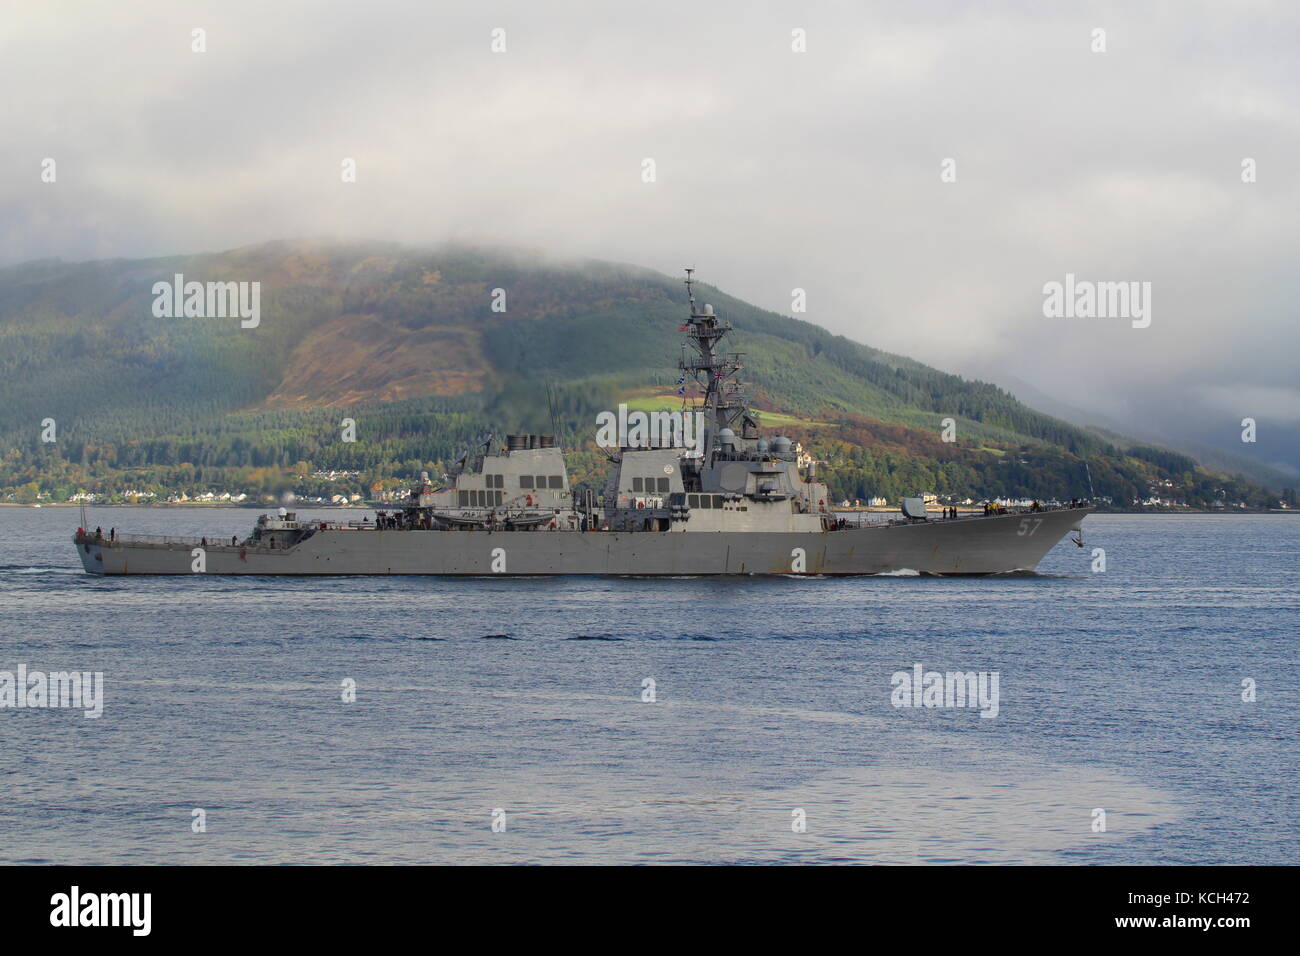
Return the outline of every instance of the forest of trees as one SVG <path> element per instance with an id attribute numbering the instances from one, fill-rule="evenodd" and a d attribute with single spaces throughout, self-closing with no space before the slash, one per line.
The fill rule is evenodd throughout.
<path id="1" fill-rule="evenodd" d="M 424 399 L 378 406 L 220 416 L 204 427 L 147 437 L 113 437 L 97 442 L 29 443 L 8 449 L 0 466 L 0 497 L 16 501 L 63 500 L 80 491 L 120 500 L 128 490 L 166 497 L 167 493 L 222 491 L 259 498 L 291 491 L 303 498 L 344 494 L 373 498 L 377 489 L 396 487 L 426 470 L 438 476 L 491 434 L 499 445 L 508 431 L 558 432 L 570 450 L 573 481 L 600 491 L 607 461 L 591 442 L 594 411 L 563 395 L 556 399 L 556 418 L 534 398 L 530 412 L 505 423 L 502 406 L 515 411 L 523 396 L 455 401 Z M 785 430 L 827 465 L 820 471 L 835 500 L 882 497 L 894 502 L 906 495 L 928 492 L 955 499 L 1008 497 L 1075 498 L 1093 493 L 1125 506 L 1153 495 L 1204 508 L 1216 500 L 1267 508 L 1279 497 L 1246 482 L 1206 472 L 1185 456 L 1146 446 L 1085 457 L 1052 445 L 947 445 L 905 428 L 856 420 L 834 429 L 793 427 Z M 312 478 L 314 472 L 355 472 L 332 480 Z M 355 421 L 356 442 L 344 441 L 346 420 Z"/>
<path id="2" fill-rule="evenodd" d="M 381 244 L 319 246 L 273 243 L 234 253 L 146 262 L 34 263 L 0 270 L 0 501 L 62 500 L 79 491 L 117 497 L 131 490 L 159 495 L 217 490 L 252 495 L 371 494 L 425 471 L 441 472 L 488 433 L 558 431 L 566 447 L 580 451 L 577 477 L 599 487 L 604 460 L 590 445 L 595 415 L 634 391 L 673 391 L 684 293 L 677 282 L 644 270 L 591 262 L 580 269 L 473 249 L 416 250 Z M 1126 447 L 1028 408 L 994 385 L 960 378 L 837 336 L 815 325 L 761 310 L 701 284 L 696 293 L 736 326 L 726 347 L 745 354 L 743 375 L 759 405 L 807 423 L 786 431 L 829 466 L 823 472 L 837 499 L 889 498 L 922 492 L 978 499 L 1002 496 L 1078 497 L 1088 495 L 1088 465 L 1095 493 L 1125 504 L 1155 495 L 1203 507 L 1217 500 L 1266 506 L 1278 496 L 1245 481 L 1212 474 L 1184 455 L 1148 446 Z M 484 371 L 478 387 L 460 394 L 322 407 L 267 407 L 266 401 L 302 357 L 297 350 L 313 332 L 351 314 L 381 319 L 396 338 L 431 326 L 473 329 L 470 360 Z M 265 281 L 262 324 L 255 335 L 205 319 L 158 319 L 148 307 L 151 278 L 172 273 Z M 344 378 L 356 372 L 382 378 L 383 365 L 352 369 L 346 343 L 326 343 Z M 958 422 L 959 442 L 939 443 L 940 422 L 947 416 Z M 492 289 L 507 289 L 510 306 L 503 314 L 490 308 Z M 335 482 L 311 478 L 313 471 L 356 472 Z M 356 442 L 343 440 L 345 417 L 356 421 Z"/>

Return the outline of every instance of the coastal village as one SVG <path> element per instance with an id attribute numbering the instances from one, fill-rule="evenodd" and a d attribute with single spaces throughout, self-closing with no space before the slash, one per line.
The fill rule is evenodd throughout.
<path id="1" fill-rule="evenodd" d="M 79 490 L 63 498 L 39 491 L 21 497 L 14 491 L 0 492 L 0 504 L 38 506 L 80 505 L 109 506 L 199 506 L 256 507 L 273 506 L 291 501 L 301 506 L 352 508 L 364 508 L 400 505 L 406 501 L 411 491 L 409 486 L 392 480 L 373 484 L 368 496 L 354 491 L 323 494 L 287 492 L 279 496 L 217 489 L 189 492 L 129 488 L 113 493 L 101 493 Z M 1165 488 L 1153 486 L 1148 497 L 1117 503 L 1109 496 L 1100 496 L 1095 500 L 1102 510 L 1229 511 L 1259 510 L 1242 501 L 1215 500 L 1205 509 L 1191 508 Z M 960 512 L 978 512 L 991 505 L 1013 510 L 1035 506 L 1060 507 L 1064 502 L 1053 499 L 1012 498 L 977 499 L 925 493 L 921 496 L 929 509 L 955 508 Z M 864 499 L 842 499 L 834 503 L 838 511 L 891 512 L 897 510 L 901 503 L 877 496 Z M 316 472 L 310 476 L 318 482 L 355 481 L 358 472 Z M 1296 502 L 1282 497 L 1271 506 L 1272 511 L 1296 511 Z"/>
<path id="2" fill-rule="evenodd" d="M 390 507 L 404 503 L 410 495 L 410 477 L 377 477 L 375 472 L 313 468 L 306 461 L 280 471 L 273 484 L 255 483 L 241 488 L 203 487 L 196 482 L 178 488 L 161 481 L 134 483 L 129 478 L 120 483 L 126 487 L 104 489 L 40 486 L 34 482 L 0 488 L 0 506 L 51 506 L 274 507 L 290 502 L 301 506 L 321 508 L 357 508 Z M 1209 503 L 1189 504 L 1173 480 L 1153 480 L 1147 487 L 1145 495 L 1124 500 L 1098 494 L 1093 500 L 1103 510 L 1120 511 L 1193 512 L 1296 511 L 1295 489 L 1288 489 L 1265 507 L 1239 499 L 1232 490 L 1217 486 Z M 921 495 L 928 509 L 955 509 L 960 513 L 978 513 L 990 506 L 1011 509 L 1060 506 L 1065 503 L 1055 498 L 1009 497 L 979 498 L 926 492 Z M 840 512 L 895 512 L 901 505 L 901 496 L 871 495 L 833 500 L 832 506 Z M 833 469 L 833 465 L 796 442 L 792 448 L 801 472 L 813 466 L 820 470 Z M 438 463 L 430 462 L 411 472 L 441 473 Z"/>

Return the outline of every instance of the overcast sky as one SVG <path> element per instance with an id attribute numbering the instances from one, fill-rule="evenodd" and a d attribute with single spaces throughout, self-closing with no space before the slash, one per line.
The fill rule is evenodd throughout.
<path id="1" fill-rule="evenodd" d="M 691 263 L 703 279 L 769 309 L 790 314 L 793 288 L 807 290 L 807 319 L 869 344 L 1007 384 L 1022 383 L 1065 402 L 1175 433 L 1237 436 L 1244 416 L 1259 420 L 1261 460 L 1294 459 L 1276 438 L 1300 434 L 1297 288 L 1300 284 L 1300 3 L 685 3 L 257 2 L 59 3 L 30 1 L 1 8 L 0 261 L 146 256 L 222 249 L 279 237 L 332 236 L 412 241 L 483 240 L 636 263 L 674 274 Z M 1045 319 L 1043 285 L 1069 273 L 1086 280 L 1151 282 L 1151 326 L 1138 330 L 1126 319 Z M 341 183 L 342 158 L 357 159 L 357 183 Z M 39 181 L 44 157 L 56 158 L 57 183 Z M 191 52 L 193 28 L 206 30 L 206 53 Z M 505 29 L 505 53 L 491 51 L 493 28 Z M 1255 160 L 1257 182 L 1242 183 L 1244 158 Z M 806 52 L 794 52 L 793 30 L 806 30 Z M 955 160 L 956 182 L 940 179 L 946 158 Z M 656 182 L 643 182 L 644 159 L 655 160 Z"/>

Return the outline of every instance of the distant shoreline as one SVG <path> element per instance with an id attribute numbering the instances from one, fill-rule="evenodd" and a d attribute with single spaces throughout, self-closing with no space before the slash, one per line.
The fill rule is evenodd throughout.
<path id="1" fill-rule="evenodd" d="M 83 506 L 87 508 L 186 508 L 270 509 L 274 510 L 282 505 L 269 503 L 253 504 L 233 504 L 222 502 L 116 503 L 47 502 L 33 503 L 0 502 L 0 507 L 23 508 L 78 508 Z M 362 510 L 372 510 L 376 507 L 385 508 L 402 507 L 396 503 L 358 504 L 346 505 L 307 503 L 297 502 L 287 507 L 306 507 L 315 509 Z"/>
<path id="2" fill-rule="evenodd" d="M 1300 508 L 1292 509 L 1194 509 L 1190 508 L 1168 509 L 1098 507 L 1094 514 L 1160 515 L 1165 516 L 1190 515 L 1300 515 Z M 170 502 L 166 503 L 88 503 L 83 507 L 96 509 L 123 508 L 194 509 L 274 510 L 283 506 L 269 503 L 253 504 L 232 504 L 225 502 Z M 370 504 L 352 504 L 346 505 L 307 503 L 296 503 L 284 506 L 306 510 L 339 510 L 366 511 L 404 507 L 401 503 L 379 502 Z M 0 502 L 0 508 L 81 508 L 82 502 L 50 502 L 32 503 Z M 899 514 L 899 507 L 867 507 L 831 508 L 832 512 L 843 514 L 863 513 L 882 514 Z M 981 515 L 983 508 L 957 507 L 958 515 Z"/>

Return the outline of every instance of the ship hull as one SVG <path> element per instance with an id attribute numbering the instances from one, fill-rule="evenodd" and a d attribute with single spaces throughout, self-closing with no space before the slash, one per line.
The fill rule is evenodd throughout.
<path id="1" fill-rule="evenodd" d="M 708 532 L 320 530 L 291 548 L 281 550 L 210 544 L 200 549 L 196 542 L 146 542 L 77 538 L 77 551 L 87 572 L 99 575 L 173 575 L 202 573 L 224 575 L 611 575 L 656 576 L 773 574 L 868 575 L 912 571 L 928 574 L 991 574 L 1033 570 L 1048 551 L 1083 520 L 1090 507 L 812 532 Z"/>

